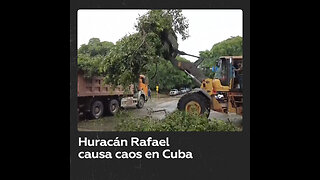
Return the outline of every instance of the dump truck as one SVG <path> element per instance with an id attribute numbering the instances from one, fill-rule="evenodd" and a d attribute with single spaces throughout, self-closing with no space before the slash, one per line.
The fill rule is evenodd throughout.
<path id="1" fill-rule="evenodd" d="M 144 104 L 148 99 L 148 86 L 147 79 L 144 75 L 140 75 L 139 80 L 137 85 L 132 84 L 126 89 L 122 86 L 113 87 L 104 83 L 103 77 L 97 76 L 89 77 L 85 77 L 83 71 L 79 70 L 78 73 L 77 94 L 78 104 L 78 109 L 79 115 L 83 115 L 91 119 L 96 119 L 100 118 L 105 115 L 115 115 L 119 111 L 120 107 L 132 106 L 136 105 L 137 108 L 143 108 Z"/>

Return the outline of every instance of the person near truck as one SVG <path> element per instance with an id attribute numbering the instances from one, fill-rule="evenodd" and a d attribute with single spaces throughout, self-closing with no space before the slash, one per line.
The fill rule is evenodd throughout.
<path id="1" fill-rule="evenodd" d="M 152 89 L 148 88 L 148 96 L 150 99 L 151 101 L 151 90 Z"/>

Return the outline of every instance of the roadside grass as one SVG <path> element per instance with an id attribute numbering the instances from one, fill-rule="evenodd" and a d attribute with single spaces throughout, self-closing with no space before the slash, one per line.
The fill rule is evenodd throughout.
<path id="1" fill-rule="evenodd" d="M 103 118 L 89 120 L 85 119 L 80 121 L 78 121 L 78 129 L 82 130 L 93 131 L 115 131 L 115 121 L 116 121 L 114 117 L 107 116 L 105 117 L 101 117 Z"/>
<path id="2" fill-rule="evenodd" d="M 143 118 L 139 117 L 135 117 L 129 112 L 125 111 L 121 111 L 116 115 L 115 122 L 115 131 L 136 131 L 140 132 L 145 131 L 201 131 L 216 131 L 214 132 L 226 131 L 230 132 L 241 131 L 241 128 L 236 127 L 231 123 L 220 120 L 210 120 L 205 116 L 200 116 L 196 114 L 183 112 L 181 111 L 176 111 L 169 115 L 163 120 L 155 120 L 149 117 L 145 117 Z"/>

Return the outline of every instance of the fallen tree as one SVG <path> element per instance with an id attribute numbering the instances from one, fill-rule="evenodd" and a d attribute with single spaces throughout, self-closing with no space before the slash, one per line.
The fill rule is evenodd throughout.
<path id="1" fill-rule="evenodd" d="M 147 74 L 148 70 L 147 64 L 157 64 L 167 51 L 162 48 L 162 33 L 168 31 L 172 31 L 182 36 L 182 40 L 189 37 L 188 31 L 188 23 L 181 10 L 150 10 L 145 14 L 137 18 L 137 23 L 135 26 L 137 33 L 127 35 L 120 40 L 111 48 L 110 53 L 106 57 L 102 63 L 102 73 L 105 78 L 105 82 L 110 84 L 117 85 L 121 84 L 126 86 L 137 80 L 140 74 Z"/>

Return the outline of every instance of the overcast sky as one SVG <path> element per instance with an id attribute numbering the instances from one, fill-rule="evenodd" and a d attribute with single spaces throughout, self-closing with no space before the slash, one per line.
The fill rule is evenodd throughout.
<path id="1" fill-rule="evenodd" d="M 189 20 L 189 33 L 190 37 L 183 41 L 180 36 L 178 40 L 179 46 L 179 50 L 198 56 L 199 55 L 199 51 L 210 50 L 214 44 L 215 44 L 233 36 L 239 36 L 243 37 L 242 14 L 242 10 L 182 10 L 182 14 Z M 131 33 L 135 33 L 134 25 L 137 21 L 138 14 L 143 15 L 148 11 L 146 10 L 78 10 L 78 49 L 83 44 L 87 44 L 90 38 L 98 38 L 102 41 L 109 41 L 115 43 L 125 35 Z M 197 58 L 186 56 L 182 56 L 194 62 Z"/>

